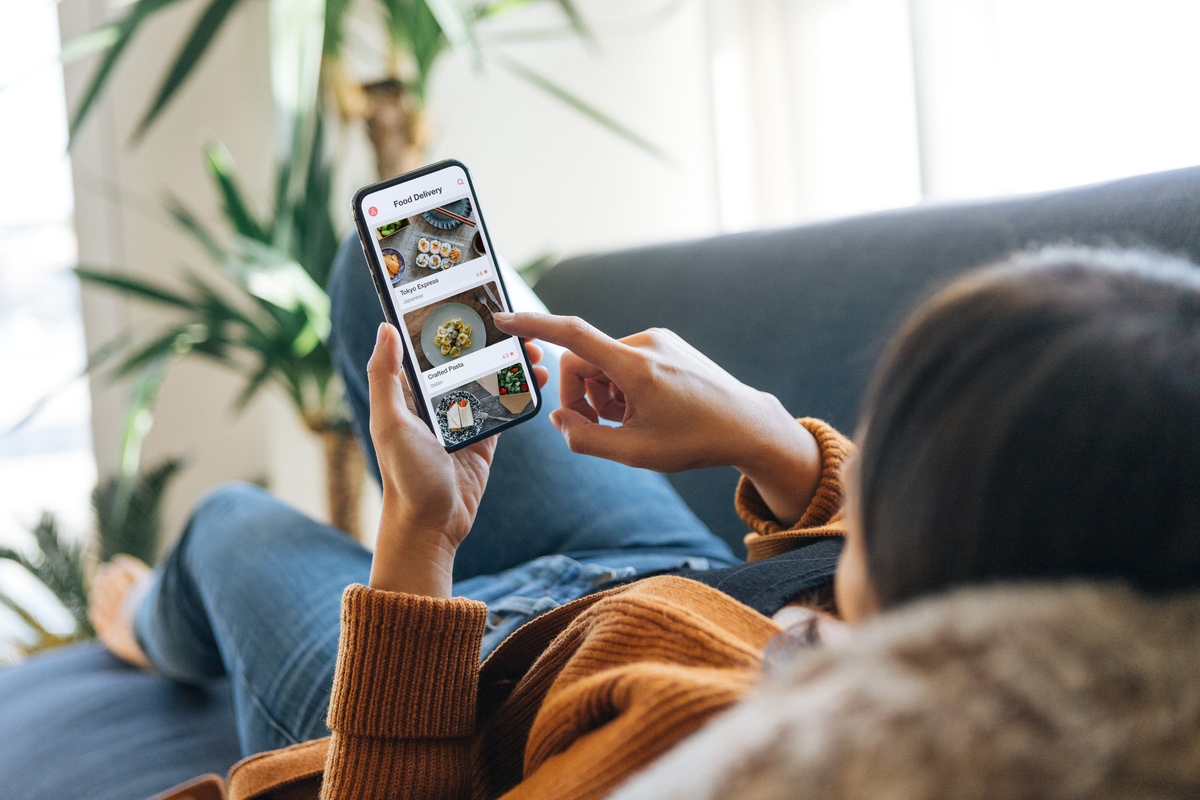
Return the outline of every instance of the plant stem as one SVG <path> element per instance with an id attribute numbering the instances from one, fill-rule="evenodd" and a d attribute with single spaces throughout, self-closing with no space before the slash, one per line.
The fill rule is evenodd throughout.
<path id="1" fill-rule="evenodd" d="M 365 120 L 376 158 L 378 174 L 381 179 L 391 178 L 416 168 L 422 164 L 428 136 L 424 110 L 415 94 L 398 81 L 389 79 L 362 86 L 366 99 Z"/>
<path id="2" fill-rule="evenodd" d="M 333 429 L 320 432 L 325 454 L 326 470 L 326 484 L 328 496 L 330 523 L 358 539 L 362 539 L 360 512 L 361 489 L 365 466 L 356 438 L 348 431 Z"/>

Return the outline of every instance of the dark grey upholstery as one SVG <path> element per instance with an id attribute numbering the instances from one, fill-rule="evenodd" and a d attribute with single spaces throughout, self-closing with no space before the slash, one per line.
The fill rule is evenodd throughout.
<path id="1" fill-rule="evenodd" d="M 1072 190 L 997 202 L 930 206 L 813 225 L 579 257 L 563 262 L 537 283 L 536 290 L 552 311 L 579 315 L 616 337 L 654 326 L 670 328 L 746 383 L 777 395 L 796 416 L 817 416 L 848 432 L 854 429 L 858 402 L 882 346 L 918 299 L 956 274 L 1032 244 L 1058 243 L 1143 245 L 1200 259 L 1200 168 L 1190 168 Z M 672 476 L 672 482 L 702 520 L 743 554 L 744 526 L 733 511 L 731 499 L 737 475 L 730 468 L 693 471 Z M 764 326 L 777 331 L 781 345 L 762 349 L 759 337 Z"/>
<path id="2" fill-rule="evenodd" d="M 891 331 L 929 285 L 1033 243 L 1080 242 L 1148 245 L 1200 259 L 1200 167 L 1046 195 L 1001 202 L 918 208 L 829 223 L 576 258 L 560 264 L 536 288 L 553 311 L 581 315 L 615 336 L 657 325 L 672 328 L 746 382 L 778 395 L 794 413 L 823 417 L 846 431 L 853 429 L 857 405 L 874 359 Z M 199 773 L 226 770 L 238 756 L 228 686 L 219 683 L 202 692 L 173 686 L 156 677 L 121 667 L 93 645 L 64 650 L 0 673 L 0 796 L 7 800 L 58 800 L 75 797 L 103 800 L 135 800 Z M 673 477 L 676 487 L 710 527 L 739 548 L 744 529 L 731 510 L 732 470 L 707 470 Z M 759 350 L 753 330 L 778 325 L 781 345 Z"/>

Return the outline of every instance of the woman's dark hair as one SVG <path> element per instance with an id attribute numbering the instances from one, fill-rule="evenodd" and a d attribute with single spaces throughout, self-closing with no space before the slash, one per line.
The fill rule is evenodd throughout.
<path id="1" fill-rule="evenodd" d="M 1058 247 L 1028 253 L 957 280 L 921 307 L 908 321 L 881 361 L 867 395 L 859 468 L 860 510 L 868 572 L 879 603 L 884 607 L 931 592 L 996 581 L 1080 578 L 1121 581 L 1153 593 L 1200 587 L 1200 267 L 1152 252 Z"/>

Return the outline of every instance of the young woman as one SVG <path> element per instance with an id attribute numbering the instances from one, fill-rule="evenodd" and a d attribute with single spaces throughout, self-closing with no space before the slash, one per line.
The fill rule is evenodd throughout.
<path id="1" fill-rule="evenodd" d="M 838 611 L 850 623 L 912 598 L 959 587 L 1013 579 L 1120 579 L 1149 592 L 1192 587 L 1200 574 L 1200 412 L 1195 397 L 1200 355 L 1200 285 L 1192 267 L 1153 256 L 1060 250 L 1027 257 L 951 285 L 916 314 L 883 361 L 867 404 L 857 500 L 845 501 L 842 469 L 855 447 L 822 422 L 790 419 L 778 402 L 739 383 L 669 332 L 651 331 L 616 342 L 580 321 L 530 313 L 504 316 L 496 323 L 513 333 L 562 345 L 560 407 L 549 416 L 571 450 L 602 459 L 575 460 L 543 438 L 536 423 L 448 456 L 406 404 L 396 332 L 380 326 L 369 368 L 370 424 L 384 489 L 384 511 L 375 555 L 247 488 L 224 489 L 201 504 L 184 538 L 159 575 L 129 592 L 131 569 L 112 568 L 96 603 L 97 626 L 116 647 L 182 680 L 229 672 L 234 678 L 243 746 L 251 752 L 332 734 L 247 763 L 233 774 L 233 794 L 245 797 L 324 770 L 324 797 L 602 797 L 743 695 L 760 674 L 763 649 L 795 615 L 794 603 L 815 600 L 846 534 L 836 585 Z M 744 473 L 736 502 L 750 528 L 750 566 L 704 570 L 733 560 L 649 472 L 620 470 L 616 463 L 662 471 L 731 463 Z M 541 558 L 499 576 L 477 576 L 530 554 L 572 553 Z M 596 591 L 606 580 L 686 568 Z M 364 579 L 341 597 L 340 650 L 333 670 L 340 588 Z M 136 609 L 136 639 L 119 606 Z M 497 490 L 503 515 L 487 516 Z"/>
<path id="2" fill-rule="evenodd" d="M 956 282 L 910 320 L 879 367 L 867 400 L 860 454 L 845 472 L 850 494 L 847 545 L 837 578 L 841 611 L 858 621 L 882 613 L 835 646 L 813 651 L 800 636 L 780 638 L 767 649 L 767 679 L 748 699 L 622 789 L 612 800 L 787 800 L 791 798 L 926 800 L 937 797 L 1118 800 L 1131 797 L 1188 798 L 1200 796 L 1200 591 L 1200 293 L 1200 268 L 1146 253 L 1049 250 Z"/>

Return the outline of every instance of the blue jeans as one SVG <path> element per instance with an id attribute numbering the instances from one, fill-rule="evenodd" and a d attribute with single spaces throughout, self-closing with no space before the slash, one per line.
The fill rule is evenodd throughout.
<path id="1" fill-rule="evenodd" d="M 181 539 L 160 568 L 136 618 L 136 634 L 153 665 L 168 678 L 193 683 L 227 674 L 232 679 L 241 748 L 246 755 L 323 736 L 338 645 L 341 594 L 348 584 L 368 582 L 371 554 L 346 534 L 309 518 L 260 489 L 246 484 L 228 484 L 209 493 L 197 505 Z M 511 632 L 537 615 L 589 592 L 595 585 L 617 577 L 682 566 L 700 569 L 738 563 L 725 543 L 705 529 L 661 475 L 571 453 L 546 418 L 557 403 L 557 356 L 551 349 L 546 362 L 553 378 L 543 394 L 546 406 L 536 418 L 501 435 L 488 484 L 473 529 L 456 556 L 454 594 L 488 603 L 489 617 L 481 657 L 485 657 Z M 365 369 L 382 315 L 359 245 L 351 239 L 342 248 L 330 283 L 335 323 L 330 345 L 347 390 L 355 426 L 376 479 L 379 471 L 366 430 L 369 411 Z M 505 274 L 515 308 L 541 305 L 514 274 Z"/>

